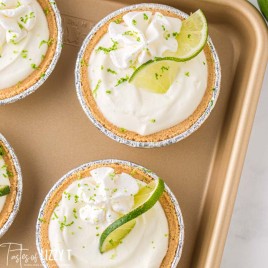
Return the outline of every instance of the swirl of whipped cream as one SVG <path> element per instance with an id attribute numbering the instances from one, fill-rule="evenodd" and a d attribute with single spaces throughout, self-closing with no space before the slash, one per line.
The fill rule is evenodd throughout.
<path id="1" fill-rule="evenodd" d="M 136 63 L 141 64 L 155 57 L 162 57 L 166 51 L 176 52 L 178 47 L 176 37 L 180 31 L 182 22 L 179 19 L 165 16 L 158 12 L 154 14 L 151 12 L 145 11 L 147 12 L 129 12 L 123 16 L 124 24 L 113 22 L 109 24 L 108 32 L 111 39 L 118 45 L 118 49 L 111 51 L 110 55 L 113 63 L 116 67 L 123 69 L 127 68 Z"/>
<path id="2" fill-rule="evenodd" d="M 102 222 L 106 221 L 110 223 L 120 217 L 120 214 L 126 214 L 133 208 L 134 204 L 134 195 L 139 191 L 139 187 L 136 181 L 129 175 L 125 173 L 115 174 L 113 169 L 108 167 L 103 167 L 91 171 L 91 175 L 94 181 L 85 187 L 80 187 L 78 191 L 78 196 L 86 205 L 79 209 L 79 213 L 82 220 L 90 222 L 92 224 L 98 224 Z"/>
<path id="3" fill-rule="evenodd" d="M 32 30 L 36 22 L 36 14 L 34 6 L 32 4 L 32 0 L 1 0 L 0 3 L 0 50 L 4 45 L 6 43 L 11 43 L 16 44 L 27 36 L 28 32 Z"/>

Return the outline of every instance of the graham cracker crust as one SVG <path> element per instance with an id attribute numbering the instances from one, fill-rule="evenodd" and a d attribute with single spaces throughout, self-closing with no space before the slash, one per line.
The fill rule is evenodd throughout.
<path id="1" fill-rule="evenodd" d="M 0 144 L 4 150 L 5 154 L 2 156 L 7 166 L 7 170 L 11 172 L 13 176 L 9 176 L 10 186 L 10 193 L 6 196 L 6 200 L 2 210 L 0 213 L 0 229 L 2 228 L 8 219 L 13 210 L 17 194 L 18 175 L 16 171 L 16 169 L 11 156 L 5 145 L 0 141 Z"/>
<path id="2" fill-rule="evenodd" d="M 131 131 L 125 130 L 122 133 L 122 128 L 117 127 L 107 120 L 99 109 L 93 95 L 92 90 L 90 87 L 88 75 L 88 70 L 87 64 L 81 64 L 80 72 L 81 78 L 81 83 L 82 93 L 86 103 L 92 114 L 97 121 L 106 128 L 118 136 L 128 140 L 132 140 L 138 142 L 157 142 L 172 138 L 184 132 L 190 128 L 202 115 L 205 111 L 209 104 L 212 96 L 214 87 L 215 77 L 214 69 L 215 65 L 212 54 L 208 45 L 206 45 L 203 51 L 204 51 L 206 58 L 207 62 L 208 74 L 208 79 L 207 88 L 201 102 L 196 109 L 192 115 L 187 118 L 187 119 L 176 125 L 167 129 L 165 129 L 159 132 L 148 135 L 143 136 Z M 107 22 L 98 30 L 89 43 L 82 58 L 82 62 L 88 62 L 91 54 L 94 50 L 97 44 L 104 34 L 107 33 L 109 23 L 117 19 L 121 19 L 126 12 L 113 18 Z M 151 11 L 154 13 L 158 11 L 167 16 L 179 18 L 179 19 L 183 20 L 183 18 L 171 12 L 158 9 L 142 8 L 138 8 L 134 11 Z"/>
<path id="3" fill-rule="evenodd" d="M 57 39 L 58 31 L 57 27 L 56 18 L 51 5 L 53 4 L 48 0 L 37 0 L 37 1 L 45 12 L 49 30 L 50 35 L 48 39 L 53 40 L 51 45 L 49 45 L 45 56 L 41 63 L 38 67 L 38 69 L 34 70 L 29 76 L 15 85 L 4 89 L 0 90 L 0 100 L 2 100 L 13 97 L 25 91 L 36 83 L 46 71 L 50 65 L 53 59 L 55 52 L 57 44 Z"/>
<path id="4" fill-rule="evenodd" d="M 46 205 L 43 218 L 41 222 L 40 234 L 41 238 L 41 246 L 42 252 L 50 252 L 51 249 L 50 246 L 48 230 L 49 224 L 50 219 L 55 208 L 60 200 L 65 189 L 76 180 L 90 176 L 90 171 L 97 168 L 101 167 L 106 166 L 112 167 L 115 171 L 115 173 L 120 173 L 124 172 L 131 175 L 137 179 L 146 183 L 150 183 L 153 179 L 147 174 L 142 170 L 138 168 L 133 168 L 129 166 L 120 164 L 113 163 L 115 164 L 96 164 L 72 175 L 62 182 L 62 183 L 52 194 Z M 168 249 L 165 258 L 164 258 L 160 267 L 165 268 L 171 267 L 171 265 L 176 255 L 176 251 L 179 242 L 180 228 L 177 217 L 175 208 L 168 194 L 169 193 L 164 192 L 159 201 L 160 201 L 161 205 L 163 208 L 168 221 L 169 229 L 169 240 Z M 54 260 L 46 260 L 47 266 L 53 268 L 58 267 Z"/>

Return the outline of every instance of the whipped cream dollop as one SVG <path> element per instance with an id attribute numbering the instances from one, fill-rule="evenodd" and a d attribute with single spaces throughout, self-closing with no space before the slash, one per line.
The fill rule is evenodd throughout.
<path id="1" fill-rule="evenodd" d="M 47 50 L 47 46 L 49 38 L 49 32 L 48 25 L 45 14 L 38 2 L 35 0 L 0 0 L 0 78 L 0 90 L 13 86 L 27 77 L 36 69 L 41 62 Z"/>
<path id="2" fill-rule="evenodd" d="M 8 177 L 7 166 L 2 156 L 0 154 L 0 186 L 4 186 L 6 185 L 10 186 L 10 182 Z M 1 212 L 4 206 L 6 200 L 6 196 L 1 196 L 0 199 L 0 212 Z M 1 146 L 0 149 L 1 151 Z"/>
<path id="3" fill-rule="evenodd" d="M 99 251 L 99 242 L 100 236 L 107 226 L 120 217 L 132 210 L 134 203 L 134 196 L 144 184 L 126 173 L 116 174 L 113 168 L 107 167 L 100 167 L 91 171 L 89 177 L 78 180 L 69 185 L 62 195 L 62 198 L 52 215 L 49 225 L 49 239 L 54 259 L 59 267 L 90 268 L 105 268 L 110 267 L 123 268 L 127 267 L 132 268 L 136 267 L 151 268 L 159 268 L 167 251 L 168 245 L 168 224 L 164 211 L 158 201 L 154 207 L 144 214 L 137 218 L 135 227 L 131 231 L 123 240 L 121 244 L 114 249 L 102 254 Z"/>
<path id="4" fill-rule="evenodd" d="M 97 224 L 105 222 L 111 223 L 121 216 L 120 215 L 128 213 L 133 208 L 134 204 L 134 195 L 139 191 L 139 187 L 136 181 L 129 175 L 125 173 L 119 174 L 115 174 L 112 168 L 106 167 L 108 168 L 101 168 L 93 170 L 91 173 L 94 182 L 85 187 L 80 187 L 78 191 L 78 196 L 86 205 L 79 209 L 80 218 L 85 221 L 88 221 L 92 224 Z"/>
<path id="5" fill-rule="evenodd" d="M 0 44 L 0 48 L 2 48 L 5 42 L 10 43 L 17 43 L 27 36 L 28 32 L 33 29 L 36 21 L 36 12 L 33 5 L 31 5 L 32 0 L 19 0 L 21 1 L 13 0 L 1 0 L 0 5 L 1 5 L 0 10 L 0 37 L 1 35 Z"/>
<path id="6" fill-rule="evenodd" d="M 152 12 L 145 11 L 147 12 L 131 12 L 124 15 L 124 24 L 120 24 L 113 22 L 109 23 L 108 33 L 111 39 L 118 43 L 118 49 L 111 51 L 110 55 L 112 61 L 115 66 L 122 69 L 130 67 L 134 63 L 142 64 L 155 57 L 162 57 L 166 51 L 177 52 L 178 44 L 176 37 L 180 30 L 181 26 L 181 21 L 175 18 L 163 16 L 161 13 L 157 12 L 153 15 Z"/>
<path id="7" fill-rule="evenodd" d="M 188 118 L 195 110 L 201 101 L 206 90 L 208 75 L 207 63 L 205 55 L 203 51 L 197 56 L 190 61 L 179 63 L 178 72 L 176 77 L 168 90 L 165 94 L 158 94 L 139 88 L 128 82 L 135 69 L 145 62 L 156 57 L 162 57 L 177 50 L 178 44 L 176 38 L 180 31 L 182 22 L 179 18 L 165 16 L 158 12 L 154 13 L 147 11 L 136 11 L 125 14 L 122 21 L 116 21 L 109 24 L 108 31 L 102 36 L 91 55 L 88 64 L 88 75 L 91 88 L 99 109 L 106 119 L 116 126 L 128 130 L 133 131 L 141 135 L 147 135 L 155 133 L 178 124 Z"/>

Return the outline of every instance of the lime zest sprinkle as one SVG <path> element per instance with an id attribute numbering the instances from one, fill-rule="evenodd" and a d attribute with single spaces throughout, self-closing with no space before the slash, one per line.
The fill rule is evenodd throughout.
<path id="1" fill-rule="evenodd" d="M 51 38 L 48 40 L 42 40 L 39 45 L 39 49 L 42 45 L 46 44 L 48 47 L 52 45 L 54 41 L 54 40 L 55 39 Z"/>
<path id="2" fill-rule="evenodd" d="M 127 74 L 126 77 L 122 77 L 118 80 L 116 85 L 114 86 L 118 86 L 123 83 L 128 81 L 129 80 L 129 76 Z"/>
<path id="3" fill-rule="evenodd" d="M 131 170 L 130 175 L 134 176 L 134 175 L 138 174 L 137 173 L 136 169 L 132 169 L 132 172 Z"/>
<path id="4" fill-rule="evenodd" d="M 185 72 L 185 76 L 189 77 L 190 76 L 190 72 L 188 71 L 189 72 Z"/>
<path id="5" fill-rule="evenodd" d="M 35 70 L 37 70 L 41 68 L 39 67 L 34 63 L 30 65 L 32 66 L 31 67 Z"/>
<path id="6" fill-rule="evenodd" d="M 28 50 L 22 50 L 21 53 L 21 57 L 25 59 L 28 57 Z"/>
<path id="7" fill-rule="evenodd" d="M 117 24 L 119 24 L 124 20 L 122 18 L 119 18 L 113 21 Z"/>
<path id="8" fill-rule="evenodd" d="M 110 52 L 118 49 L 118 42 L 113 40 L 112 39 L 113 44 L 112 46 L 108 48 L 104 47 L 101 46 L 96 49 L 96 52 L 102 51 L 106 54 L 110 53 Z"/>
<path id="9" fill-rule="evenodd" d="M 38 221 L 42 223 L 46 223 L 46 220 L 43 218 L 38 218 Z"/>
<path id="10" fill-rule="evenodd" d="M 162 73 L 164 73 L 164 71 L 168 71 L 170 67 L 168 66 L 162 66 L 161 69 Z"/>
<path id="11" fill-rule="evenodd" d="M 48 7 L 44 8 L 43 10 L 46 16 L 50 13 L 50 11 Z"/>
<path id="12" fill-rule="evenodd" d="M 20 17 L 20 21 L 24 23 L 25 25 L 29 19 L 31 19 L 35 18 L 35 14 L 33 11 L 31 12 L 30 13 L 25 15 L 26 16 Z"/>
<path id="13" fill-rule="evenodd" d="M 150 121 L 151 123 L 155 123 L 156 121 L 156 119 L 151 119 Z"/>
<path id="14" fill-rule="evenodd" d="M 134 19 L 133 18 L 132 23 L 133 25 L 137 25 L 137 21 Z"/>
<path id="15" fill-rule="evenodd" d="M 0 145 L 0 156 L 4 156 L 5 154 L 5 153 L 4 149 L 2 145 Z"/>
<path id="16" fill-rule="evenodd" d="M 107 71 L 108 72 L 112 74 L 116 74 L 115 75 L 118 73 L 110 68 L 108 68 Z"/>
<path id="17" fill-rule="evenodd" d="M 64 217 L 64 220 L 63 221 L 59 221 L 60 226 L 60 230 L 63 231 L 64 227 L 68 227 L 72 225 L 73 223 L 74 225 L 74 221 L 72 221 L 69 223 L 67 223 L 67 219 L 65 215 Z"/>
<path id="18" fill-rule="evenodd" d="M 19 81 L 16 86 L 19 87 L 20 87 L 20 86 L 22 83 L 23 82 Z"/>
<path id="19" fill-rule="evenodd" d="M 100 80 L 102 79 L 99 79 L 95 88 L 93 91 L 93 94 L 96 99 L 97 96 L 97 92 L 99 88 L 102 81 Z"/>
<path id="20" fill-rule="evenodd" d="M 121 35 L 126 36 L 128 36 L 136 38 L 136 41 L 140 42 L 141 39 L 140 38 L 138 35 L 138 32 L 129 30 L 127 31 L 126 31 Z"/>
<path id="21" fill-rule="evenodd" d="M 110 90 L 106 90 L 107 95 L 108 94 L 111 94 L 113 92 Z"/>
<path id="22" fill-rule="evenodd" d="M 86 61 L 85 59 L 81 59 L 80 64 L 82 67 L 84 66 L 88 67 L 89 65 Z"/>
<path id="23" fill-rule="evenodd" d="M 148 17 L 146 13 L 144 13 L 143 16 L 144 20 L 148 20 Z"/>
<path id="24" fill-rule="evenodd" d="M 79 199 L 79 196 L 77 194 L 74 196 L 75 202 L 76 203 L 77 203 Z"/>
<path id="25" fill-rule="evenodd" d="M 165 39 L 168 40 L 170 37 L 171 36 L 170 33 L 168 33 L 165 35 Z"/>
<path id="26" fill-rule="evenodd" d="M 77 211 L 75 207 L 73 210 L 73 215 L 75 219 L 78 219 Z"/>
<path id="27" fill-rule="evenodd" d="M 64 191 L 63 195 L 64 193 L 66 199 L 67 197 L 69 201 L 71 198 L 71 194 L 65 191 Z"/>
<path id="28" fill-rule="evenodd" d="M 7 169 L 6 172 L 8 176 L 9 177 L 13 177 L 14 176 L 13 172 L 12 172 Z"/>
<path id="29" fill-rule="evenodd" d="M 0 188 L 0 197 L 8 195 L 10 192 L 10 186 L 8 185 L 1 185 Z"/>

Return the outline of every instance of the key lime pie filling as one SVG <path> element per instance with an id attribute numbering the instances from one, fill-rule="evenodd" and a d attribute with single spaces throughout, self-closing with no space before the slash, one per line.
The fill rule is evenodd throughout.
<path id="1" fill-rule="evenodd" d="M 143 191 L 151 183 L 157 181 L 143 167 L 127 164 L 123 161 L 108 160 L 93 163 L 68 174 L 50 192 L 42 206 L 37 225 L 37 245 L 42 262 L 45 267 L 123 267 L 148 267 L 152 268 L 165 267 L 175 267 L 179 259 L 183 240 L 183 224 L 178 205 L 169 190 L 164 190 L 164 182 L 162 190 L 158 186 L 154 191 L 151 198 L 140 206 L 142 210 L 151 202 L 151 208 L 137 216 L 135 211 L 135 205 L 144 195 Z M 128 222 L 121 223 L 121 227 L 112 232 L 106 239 L 106 246 L 101 247 L 105 232 L 124 217 L 128 218 Z M 52 251 L 53 260 L 47 260 L 45 252 Z M 59 255 L 59 251 L 64 253 Z"/>
<path id="2" fill-rule="evenodd" d="M 76 74 L 78 97 L 85 111 L 95 125 L 108 135 L 117 140 L 126 140 L 140 142 L 160 142 L 179 135 L 191 128 L 205 112 L 207 108 L 211 109 L 214 105 L 219 85 L 215 72 L 215 50 L 212 54 L 212 46 L 211 42 L 204 44 L 204 48 L 190 59 L 183 59 L 179 61 L 169 59 L 176 54 L 180 47 L 178 36 L 184 32 L 183 20 L 186 20 L 182 13 L 170 7 L 153 4 L 140 4 L 114 13 L 106 18 L 95 27 L 83 44 L 78 58 Z M 138 77 L 137 69 L 143 69 L 144 74 Z M 195 34 L 188 34 L 190 45 Z M 153 65 L 153 69 L 150 65 L 150 61 L 156 61 L 162 59 Z M 134 76 L 136 81 L 132 82 Z"/>
<path id="3" fill-rule="evenodd" d="M 56 5 L 48 0 L 0 0 L 0 91 L 0 103 L 5 103 L 14 101 L 27 95 L 24 91 L 29 90 L 33 91 L 37 83 L 43 83 L 51 71 L 52 66 L 57 59 L 61 44 L 59 44 L 61 37 L 60 21 L 57 12 Z"/>
<path id="4" fill-rule="evenodd" d="M 22 181 L 20 169 L 18 162 L 13 150 L 2 135 L 0 133 L 0 237 L 3 236 L 13 221 L 17 213 L 21 198 L 22 186 Z"/>

